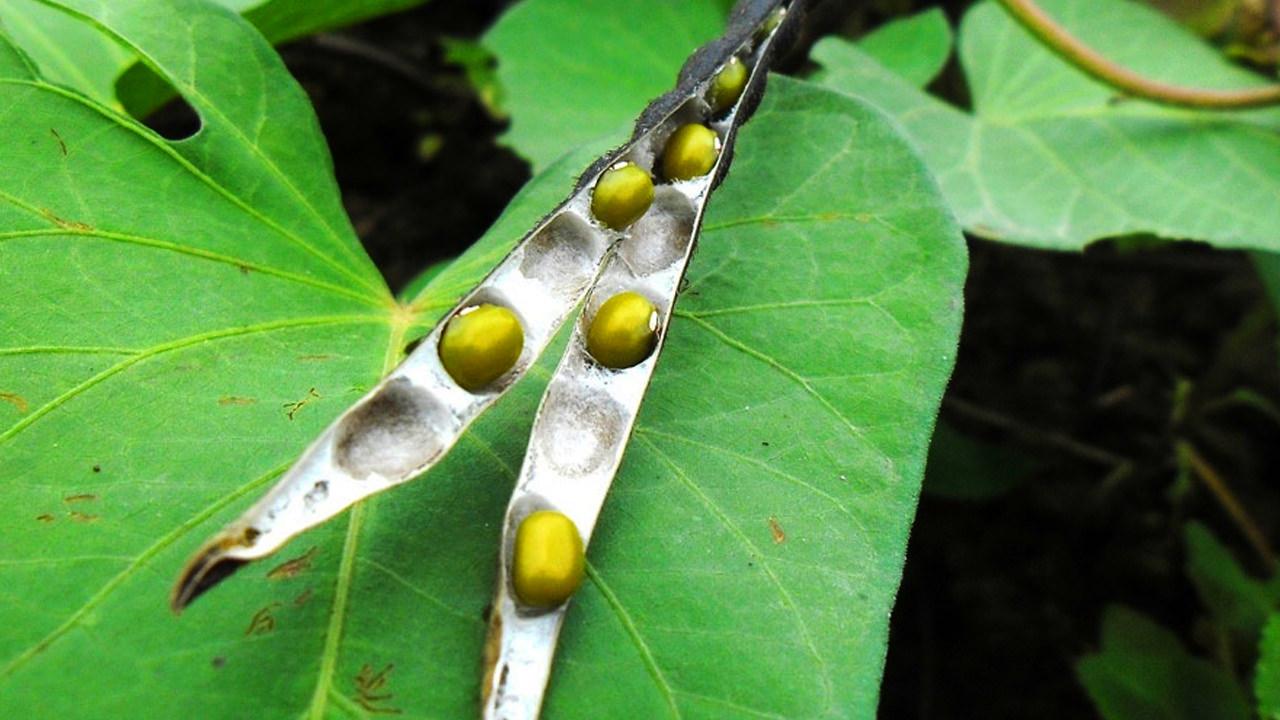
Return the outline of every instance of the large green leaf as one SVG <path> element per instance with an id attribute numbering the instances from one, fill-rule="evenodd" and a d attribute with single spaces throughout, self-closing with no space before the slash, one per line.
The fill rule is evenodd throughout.
<path id="1" fill-rule="evenodd" d="M 727 3 L 722 0 L 525 0 L 513 6 L 488 33 L 483 42 L 499 57 L 498 76 L 504 91 L 504 105 L 510 116 L 511 127 L 503 139 L 540 170 L 570 147 L 607 135 L 636 115 L 636 107 L 670 89 L 685 57 L 700 45 L 722 32 Z"/>
<path id="2" fill-rule="evenodd" d="M 127 105 L 142 115 L 169 97 L 169 89 L 144 72 L 136 54 L 90 26 L 45 5 L 43 0 L 6 0 L 0 6 L 0 22 L 19 46 L 29 52 L 47 80 L 73 88 L 102 103 L 118 107 L 116 83 L 133 66 L 126 78 Z M 242 13 L 272 42 L 280 42 L 420 4 L 426 0 L 208 0 Z"/>
<path id="3" fill-rule="evenodd" d="M 949 202 L 966 229 L 987 237 L 1047 248 L 1078 248 L 1096 238 L 1136 233 L 1205 240 L 1224 247 L 1280 249 L 1280 109 L 1229 113 L 1180 110 L 1115 97 L 1115 92 L 1080 73 L 1042 47 L 998 6 L 989 2 L 973 7 L 962 23 L 958 46 L 973 98 L 973 113 L 964 112 L 928 95 L 854 45 L 839 39 L 823 40 L 812 54 L 823 67 L 817 79 L 826 86 L 868 99 L 897 118 L 933 169 Z M 1226 88 L 1261 84 L 1267 81 L 1230 65 L 1223 57 L 1158 13 L 1126 0 L 1044 0 L 1045 8 L 1091 45 L 1121 63 L 1147 75 L 1183 85 Z M 934 31 L 921 24 L 915 33 L 923 43 L 931 40 Z"/>
<path id="4" fill-rule="evenodd" d="M 1230 674 L 1202 659 L 1191 656 L 1172 633 L 1141 614 L 1119 605 L 1107 609 L 1103 622 L 1101 650 L 1080 660 L 1076 672 L 1105 720 L 1146 720 L 1152 718 L 1167 720 L 1246 720 L 1252 716 L 1243 693 Z"/>
<path id="5" fill-rule="evenodd" d="M 570 155 L 527 189 L 488 235 L 407 305 L 393 302 L 342 216 L 325 149 L 302 93 L 261 38 L 232 13 L 192 0 L 64 0 L 146 55 L 200 113 L 206 126 L 194 140 L 169 144 L 127 118 L 34 76 L 18 54 L 0 49 L 0 327 L 0 597 L 0 717 L 319 717 L 401 711 L 405 717 L 465 717 L 475 713 L 485 609 L 494 580 L 499 522 L 546 372 L 537 371 L 480 421 L 441 465 L 413 484 L 376 498 L 294 542 L 278 560 L 248 568 L 176 619 L 165 610 L 169 585 L 201 539 L 244 509 L 325 425 L 398 359 L 406 337 L 430 323 L 566 192 L 595 149 Z M 895 592 L 933 420 L 956 347 L 965 261 L 963 243 L 922 166 L 885 118 L 854 100 L 802 83 L 776 77 L 760 111 L 740 137 L 735 170 L 720 190 L 636 435 L 589 553 L 590 579 L 570 611 L 547 717 L 806 717 L 873 714 Z"/>

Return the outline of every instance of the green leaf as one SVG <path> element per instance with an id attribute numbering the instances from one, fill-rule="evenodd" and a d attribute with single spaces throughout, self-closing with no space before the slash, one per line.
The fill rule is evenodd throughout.
<path id="1" fill-rule="evenodd" d="M 1101 715 L 1107 720 L 1146 720 L 1150 718 L 1200 720 L 1205 718 L 1246 720 L 1252 716 L 1243 692 L 1230 675 L 1204 660 L 1191 656 L 1173 634 L 1147 617 L 1123 606 L 1110 606 L 1103 619 L 1102 650 L 1077 662 L 1077 673 Z"/>
<path id="2" fill-rule="evenodd" d="M 17 44 L 31 54 L 47 79 L 79 91 L 102 103 L 115 107 L 128 107 L 140 118 L 172 96 L 172 90 L 138 63 L 137 55 L 94 28 L 47 6 L 43 0 L 6 0 L 0 7 L 0 21 Z M 426 0 L 207 0 L 244 14 L 272 43 L 281 43 L 305 35 L 338 27 L 420 4 Z M 117 81 L 121 83 L 119 91 L 123 106 L 117 98 Z"/>
<path id="3" fill-rule="evenodd" d="M 817 77 L 823 85 L 870 100 L 897 118 L 922 153 L 966 230 L 991 238 L 1046 248 L 1076 249 L 1097 238 L 1141 233 L 1205 240 L 1221 247 L 1280 249 L 1280 109 L 1227 113 L 1180 110 L 1115 97 L 1114 91 L 1086 77 L 1043 48 L 996 4 L 987 2 L 972 8 L 960 29 L 960 57 L 970 83 L 974 112 L 969 114 L 929 96 L 855 46 L 837 38 L 817 44 L 812 57 L 824 67 Z M 1100 52 L 1145 75 L 1188 86 L 1227 88 L 1263 84 L 1265 80 L 1231 66 L 1223 57 L 1158 13 L 1126 0 L 1045 0 L 1044 8 Z"/>
<path id="4" fill-rule="evenodd" d="M 394 303 L 343 218 L 325 150 L 306 100 L 265 42 L 234 14 L 191 0 L 65 0 L 149 57 L 205 119 L 195 139 L 169 144 L 130 120 L 29 75 L 15 53 L 0 53 L 0 279 L 8 293 L 0 311 L 0 528 L 0 717 L 332 717 L 401 711 L 405 717 L 464 717 L 475 714 L 486 605 L 492 592 L 500 520 L 546 373 L 538 370 L 476 424 L 441 465 L 416 482 L 375 498 L 294 542 L 277 561 L 250 566 L 176 619 L 165 610 L 169 585 L 200 540 L 243 510 L 327 424 L 399 358 L 404 338 L 432 322 L 568 190 L 597 147 L 568 156 L 527 188 L 489 234 L 407 305 Z M 658 374 L 589 554 L 590 578 L 569 613 L 547 717 L 797 717 L 873 714 L 896 590 L 936 409 L 953 361 L 960 319 L 965 246 L 923 167 L 886 118 L 848 97 L 776 77 L 759 112 L 740 137 L 734 170 L 716 196 Z"/>
<path id="5" fill-rule="evenodd" d="M 1271 615 L 1264 628 L 1260 644 L 1259 658 L 1254 679 L 1254 690 L 1258 705 L 1258 715 L 1265 720 L 1280 720 L 1280 613 Z"/>
<path id="6" fill-rule="evenodd" d="M 119 73 L 134 60 L 134 54 L 89 26 L 37 0 L 8 0 L 0 5 L 0 25 L 17 45 L 29 54 L 47 80 L 75 89 L 107 104 L 114 103 L 113 84 Z"/>
<path id="7" fill-rule="evenodd" d="M 951 54 L 952 30 L 944 12 L 936 7 L 917 14 L 893 20 L 860 39 L 857 44 L 862 51 L 886 68 L 896 73 L 915 86 L 923 87 L 933 80 L 943 68 Z"/>
<path id="8" fill-rule="evenodd" d="M 1225 627 L 1255 637 L 1274 608 L 1274 604 L 1264 583 L 1249 576 L 1241 567 L 1229 550 L 1202 524 L 1190 521 L 1185 527 L 1185 539 L 1187 546 L 1186 571 L 1206 607 L 1210 609 L 1216 621 Z"/>
<path id="9" fill-rule="evenodd" d="M 512 125 L 503 140 L 531 162 L 536 173 L 569 148 L 596 139 L 635 118 L 637 106 L 671 89 L 683 61 L 695 48 L 723 32 L 726 0 L 525 0 L 512 7 L 485 36 L 484 43 L 499 59 L 498 74 Z"/>

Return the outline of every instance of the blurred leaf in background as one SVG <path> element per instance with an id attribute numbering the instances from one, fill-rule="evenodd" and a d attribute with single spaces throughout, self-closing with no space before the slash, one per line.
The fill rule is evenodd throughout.
<path id="1" fill-rule="evenodd" d="M 1107 720 L 1207 720 L 1247 720 L 1253 717 L 1248 701 L 1232 677 L 1207 661 L 1190 656 L 1174 634 L 1140 613 L 1122 606 L 1111 606 L 1105 613 L 1102 625 L 1102 646 L 1100 650 L 1081 659 L 1076 666 L 1077 673 L 1099 712 Z"/>
<path id="2" fill-rule="evenodd" d="M 1147 233 L 1167 238 L 1204 240 L 1218 247 L 1280 249 L 1280 132 L 1280 108 L 1226 113 L 1168 108 L 1141 101 L 1118 99 L 1114 90 L 1087 77 L 1048 51 L 995 3 L 978 4 L 966 13 L 959 34 L 959 53 L 974 101 L 970 114 L 920 90 L 909 78 L 881 64 L 871 53 L 848 41 L 828 37 L 815 46 L 812 57 L 823 67 L 815 78 L 826 86 L 867 99 L 898 119 L 921 151 L 965 229 L 983 237 L 1042 248 L 1077 249 L 1098 238 Z M 1268 81 L 1234 66 L 1218 52 L 1158 12 L 1126 0 L 1045 0 L 1043 7 L 1085 41 L 1119 63 L 1154 78 L 1192 87 L 1247 87 Z M 926 45 L 937 42 L 937 32 L 917 22 L 910 35 Z"/>

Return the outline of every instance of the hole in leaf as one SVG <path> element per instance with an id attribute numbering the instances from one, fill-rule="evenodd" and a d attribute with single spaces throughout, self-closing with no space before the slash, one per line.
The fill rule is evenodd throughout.
<path id="1" fill-rule="evenodd" d="M 175 142 L 191 138 L 202 129 L 202 120 L 194 108 L 181 96 L 173 85 L 144 65 L 137 64 L 127 70 L 116 82 L 116 94 L 126 111 L 133 117 L 166 139 Z"/>

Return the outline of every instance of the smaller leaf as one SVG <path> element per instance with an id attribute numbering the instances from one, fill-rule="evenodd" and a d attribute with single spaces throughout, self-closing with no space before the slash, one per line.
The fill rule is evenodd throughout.
<path id="1" fill-rule="evenodd" d="M 994 2 L 977 3 L 964 17 L 957 42 L 972 99 L 972 111 L 962 110 L 920 90 L 915 80 L 860 46 L 832 37 L 815 45 L 812 58 L 823 67 L 815 77 L 821 84 L 871 101 L 898 119 L 939 181 L 947 201 L 966 229 L 982 237 L 1037 247 L 1076 250 L 1099 238 L 1145 234 L 1174 239 L 1201 239 L 1220 247 L 1280 250 L 1280 132 L 1280 112 L 1273 108 L 1236 112 L 1199 111 L 1167 107 L 1120 96 L 1051 53 Z M 1217 51 L 1153 10 L 1131 1 L 1039 0 L 1047 12 L 1099 52 L 1145 76 L 1188 87 L 1235 88 L 1263 85 L 1267 80 L 1234 66 Z"/>
<path id="2" fill-rule="evenodd" d="M 1102 651 L 1084 657 L 1076 665 L 1077 674 L 1101 715 L 1108 720 L 1147 720 L 1151 718 L 1197 720 L 1212 718 L 1223 720 L 1247 720 L 1251 713 L 1243 691 L 1228 674 L 1206 661 L 1189 654 L 1174 634 L 1140 613 L 1122 606 L 1110 606 L 1103 617 Z"/>
<path id="3" fill-rule="evenodd" d="M 725 0 L 524 0 L 507 12 L 484 37 L 483 42 L 499 59 L 498 74 L 512 122 L 504 141 L 526 158 L 537 173 L 562 154 L 565 148 L 583 144 L 631 121 L 636 106 L 668 90 L 688 53 L 723 30 Z"/>
<path id="4" fill-rule="evenodd" d="M 1249 576 L 1226 547 L 1203 524 L 1192 522 L 1186 525 L 1185 538 L 1187 547 L 1186 570 L 1202 601 L 1210 610 L 1215 620 L 1223 626 L 1252 636 L 1260 630 L 1274 606 L 1263 583 Z"/>
<path id="5" fill-rule="evenodd" d="M 900 75 L 909 82 L 919 87 L 929 84 L 942 70 L 950 56 L 953 39 L 952 30 L 944 12 L 936 7 L 923 12 L 887 23 L 859 40 L 858 45 L 866 53 L 886 68 Z"/>

